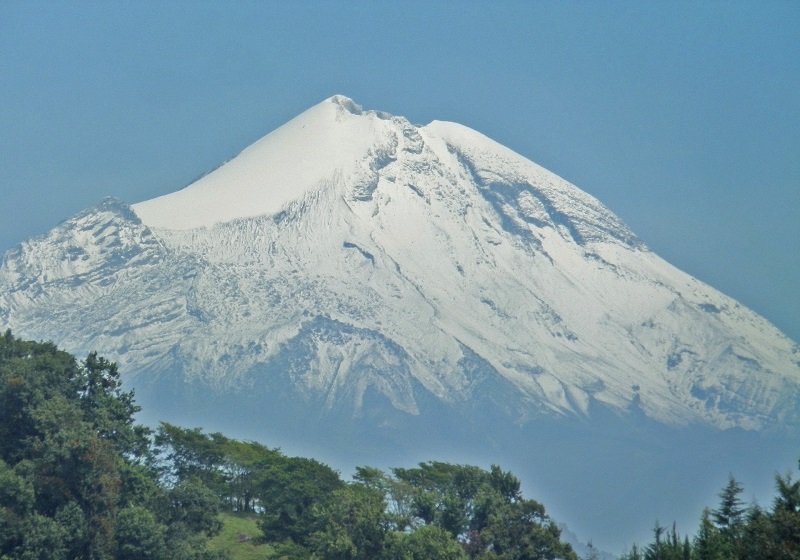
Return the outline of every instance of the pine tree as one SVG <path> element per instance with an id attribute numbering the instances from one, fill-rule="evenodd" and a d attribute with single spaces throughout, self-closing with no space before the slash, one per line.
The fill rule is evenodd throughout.
<path id="1" fill-rule="evenodd" d="M 775 550 L 776 560 L 800 560 L 800 479 L 794 481 L 790 473 L 785 475 L 776 477 L 776 484 L 778 492 L 771 517 L 775 541 Z"/>
<path id="2" fill-rule="evenodd" d="M 733 558 L 738 558 L 740 554 L 742 531 L 746 509 L 745 505 L 739 497 L 743 491 L 742 485 L 731 475 L 726 486 L 719 495 L 721 501 L 719 507 L 713 511 L 713 519 L 718 528 L 728 548 L 729 555 Z"/>
<path id="3" fill-rule="evenodd" d="M 721 536 L 719 528 L 712 522 L 712 513 L 707 507 L 702 514 L 700 527 L 695 538 L 694 547 L 694 560 L 727 560 L 730 558 L 727 552 L 723 537 Z"/>

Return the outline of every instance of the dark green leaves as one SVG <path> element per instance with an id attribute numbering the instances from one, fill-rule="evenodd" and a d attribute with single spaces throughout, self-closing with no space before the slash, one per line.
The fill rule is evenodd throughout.
<path id="1" fill-rule="evenodd" d="M 31 559 L 182 558 L 189 560 L 205 555 L 205 535 L 218 530 L 219 499 L 207 489 L 182 486 L 170 489 L 158 484 L 148 430 L 133 423 L 137 410 L 132 393 L 122 391 L 117 366 L 93 353 L 81 364 L 51 344 L 16 340 L 8 330 L 0 339 L 0 557 L 9 560 Z"/>

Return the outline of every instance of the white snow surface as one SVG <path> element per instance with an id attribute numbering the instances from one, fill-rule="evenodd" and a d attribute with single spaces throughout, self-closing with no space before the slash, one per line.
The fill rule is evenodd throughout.
<path id="1" fill-rule="evenodd" d="M 800 391 L 800 348 L 761 317 L 654 255 L 617 217 L 590 195 L 483 135 L 457 124 L 437 121 L 418 128 L 403 118 L 364 110 L 345 97 L 336 96 L 312 108 L 243 151 L 238 157 L 181 191 L 131 206 L 109 200 L 7 253 L 0 268 L 0 323 L 27 337 L 50 339 L 75 352 L 96 349 L 136 376 L 172 371 L 226 390 L 275 374 L 276 363 L 301 394 L 321 396 L 328 407 L 348 406 L 358 415 L 368 387 L 386 396 L 396 409 L 416 415 L 419 386 L 447 403 L 457 404 L 509 386 L 516 395 L 507 412 L 521 423 L 540 414 L 591 416 L 592 406 L 605 406 L 623 415 L 635 409 L 670 425 L 701 424 L 759 429 L 797 420 Z"/>
<path id="2" fill-rule="evenodd" d="M 233 159 L 182 190 L 133 205 L 133 209 L 147 226 L 174 229 L 188 229 L 211 226 L 236 219 L 275 214 L 286 205 L 319 188 L 336 175 L 345 180 L 357 175 L 375 149 L 380 149 L 391 138 L 392 126 L 381 113 L 365 112 L 349 98 L 335 96 L 313 107 L 248 147 Z"/>

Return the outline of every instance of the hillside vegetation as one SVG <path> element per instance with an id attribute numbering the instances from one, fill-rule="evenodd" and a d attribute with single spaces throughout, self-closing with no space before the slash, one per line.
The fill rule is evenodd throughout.
<path id="1" fill-rule="evenodd" d="M 539 502 L 522 497 L 519 479 L 496 466 L 487 471 L 477 467 L 433 462 L 388 473 L 369 467 L 359 468 L 352 482 L 344 482 L 338 473 L 315 459 L 286 456 L 259 443 L 236 441 L 221 434 L 163 424 L 154 432 L 133 422 L 137 408 L 132 393 L 121 390 L 117 366 L 92 353 L 82 362 L 51 344 L 20 341 L 8 331 L 0 339 L 0 556 L 3 560 L 132 559 L 210 559 L 255 557 L 386 560 L 491 558 L 514 559 L 532 558 L 576 560 L 573 550 L 559 539 L 560 533 Z"/>
<path id="2" fill-rule="evenodd" d="M 147 559 L 207 560 L 236 559 L 441 560 L 481 559 L 504 560 L 578 560 L 571 546 L 560 541 L 560 532 L 539 502 L 523 497 L 517 477 L 495 465 L 488 469 L 433 461 L 386 472 L 372 467 L 358 467 L 351 481 L 344 481 L 339 473 L 315 459 L 288 456 L 263 444 L 163 423 L 154 431 L 135 423 L 136 406 L 133 393 L 122 391 L 116 365 L 92 353 L 82 362 L 51 344 L 21 341 L 7 331 L 0 338 L 0 560 Z M 771 507 L 746 506 L 740 498 L 743 488 L 733 477 L 721 492 L 718 508 L 705 510 L 697 534 L 691 539 L 656 524 L 653 543 L 627 551 L 622 560 L 800 560 L 800 483 L 789 474 L 776 476 L 777 494 Z"/>

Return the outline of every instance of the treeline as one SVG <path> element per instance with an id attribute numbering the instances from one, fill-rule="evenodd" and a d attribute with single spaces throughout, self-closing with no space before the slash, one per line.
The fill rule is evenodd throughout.
<path id="1" fill-rule="evenodd" d="M 670 530 L 656 523 L 653 542 L 642 548 L 636 546 L 622 556 L 620 560 L 800 560 L 800 480 L 794 480 L 790 474 L 776 476 L 776 494 L 771 508 L 767 509 L 756 504 L 746 505 L 741 498 L 743 487 L 733 476 L 719 495 L 721 501 L 716 509 L 705 508 L 697 532 L 693 538 L 678 536 L 674 524 Z"/>
<path id="2" fill-rule="evenodd" d="M 477 558 L 508 560 L 530 558 L 573 560 L 577 558 L 569 545 L 559 541 L 560 531 L 548 517 L 543 506 L 536 501 L 523 498 L 518 478 L 494 465 L 489 471 L 475 467 L 436 462 L 424 463 L 413 469 L 395 468 L 389 473 L 370 467 L 357 468 L 353 483 L 345 483 L 334 470 L 312 459 L 287 457 L 278 451 L 254 442 L 238 442 L 217 433 L 212 435 L 163 423 L 154 440 L 171 467 L 167 474 L 172 483 L 190 480 L 198 481 L 217 494 L 227 510 L 257 513 L 264 540 L 283 556 L 289 558 L 320 558 L 388 560 L 458 559 Z"/>
<path id="3" fill-rule="evenodd" d="M 20 341 L 7 332 L 0 338 L 0 560 L 136 559 L 217 560 L 225 556 L 208 548 L 209 538 L 221 531 L 220 513 L 225 510 L 254 516 L 276 559 L 430 560 L 441 559 L 578 559 L 569 545 L 560 542 L 560 532 L 539 503 L 522 497 L 519 479 L 495 466 L 487 471 L 477 467 L 430 462 L 408 469 L 392 469 L 389 473 L 369 467 L 358 468 L 353 481 L 345 483 L 337 472 L 313 459 L 290 457 L 256 442 L 241 442 L 218 434 L 164 424 L 155 432 L 134 423 L 137 408 L 132 393 L 122 391 L 116 366 L 92 353 L 83 363 L 51 344 Z"/>

